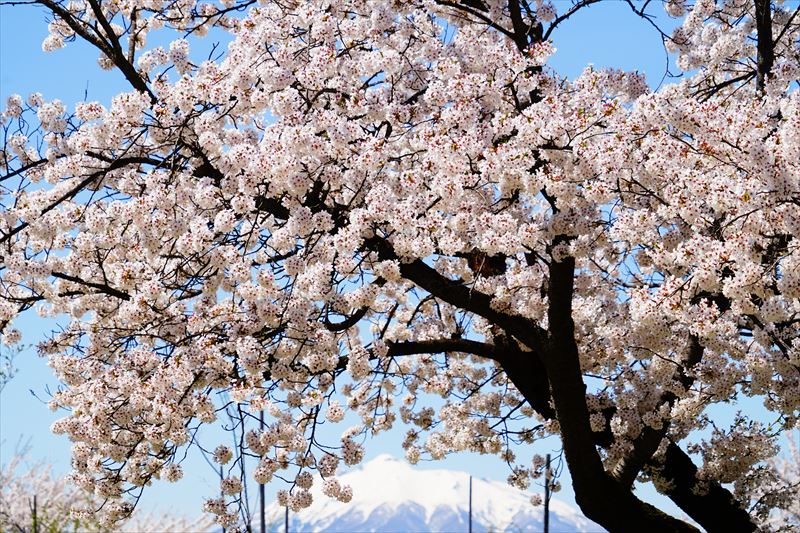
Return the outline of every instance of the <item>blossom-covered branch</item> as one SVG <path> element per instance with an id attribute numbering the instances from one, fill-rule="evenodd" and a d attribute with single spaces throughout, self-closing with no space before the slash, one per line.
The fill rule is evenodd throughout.
<path id="1" fill-rule="evenodd" d="M 367 435 L 407 425 L 403 446 L 410 461 L 464 451 L 498 455 L 512 467 L 510 482 L 523 488 L 543 473 L 542 462 L 519 459 L 528 444 L 551 435 L 560 437 L 578 503 L 588 517 L 611 531 L 681 531 L 694 526 L 643 501 L 633 489 L 635 480 L 651 483 L 703 528 L 751 531 L 776 526 L 771 506 L 785 506 L 797 488 L 768 464 L 783 432 L 797 426 L 800 404 L 800 97 L 792 85 L 800 76 L 798 11 L 759 0 L 666 0 L 663 7 L 680 22 L 671 34 L 658 30 L 685 76 L 652 92 L 640 73 L 590 67 L 570 81 L 548 67 L 562 28 L 581 10 L 603 9 L 603 2 L 576 1 L 565 7 L 545 0 L 274 2 L 41 2 L 54 16 L 44 48 L 52 51 L 80 38 L 99 49 L 101 67 L 118 70 L 132 88 L 106 103 L 82 102 L 73 109 L 37 94 L 10 97 L 3 113 L 0 321 L 6 343 L 18 343 L 15 317 L 32 309 L 69 320 L 40 347 L 64 385 L 50 405 L 70 410 L 52 429 L 73 439 L 73 482 L 102 498 L 105 523 L 124 519 L 137 495 L 154 479 L 177 480 L 184 448 L 200 445 L 225 470 L 220 489 L 204 506 L 225 528 L 247 527 L 247 483 L 286 482 L 278 501 L 296 510 L 310 505 L 314 472 L 322 476 L 326 496 L 349 502 L 353 492 L 336 479 L 339 469 L 362 460 Z M 714 419 L 714 407 L 746 396 L 762 400 L 767 419 L 742 414 L 726 425 Z M 228 49 L 219 59 L 199 60 L 191 49 L 211 28 L 231 34 Z M 238 446 L 197 441 L 198 428 L 213 423 L 233 432 Z M 169 46 L 148 45 L 148 33 L 166 28 L 176 33 Z M 325 441 L 317 427 L 346 421 L 340 440 Z M 651 4 L 628 3 L 643 24 L 655 24 Z"/>

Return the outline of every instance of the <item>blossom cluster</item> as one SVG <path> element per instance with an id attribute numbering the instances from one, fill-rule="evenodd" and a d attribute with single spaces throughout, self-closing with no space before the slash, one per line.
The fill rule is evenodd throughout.
<path id="1" fill-rule="evenodd" d="M 587 425 L 613 442 L 601 451 L 608 472 L 622 467 L 639 437 L 653 429 L 678 442 L 709 426 L 706 407 L 743 395 L 761 398 L 782 430 L 798 426 L 800 398 L 800 94 L 785 87 L 798 71 L 796 44 L 800 30 L 778 9 L 773 23 L 787 27 L 766 92 L 728 82 L 752 55 L 750 2 L 666 1 L 668 14 L 684 19 L 669 41 L 683 69 L 701 71 L 651 93 L 641 73 L 592 68 L 567 81 L 545 66 L 557 47 L 546 39 L 520 46 L 499 30 L 513 23 L 502 2 L 487 2 L 486 16 L 465 16 L 435 2 L 342 1 L 289 4 L 265 0 L 258 3 L 120 2 L 109 5 L 110 42 L 129 41 L 130 61 L 108 49 L 101 63 L 125 70 L 139 85 L 104 104 L 88 101 L 71 108 L 38 95 L 9 97 L 1 119 L 8 126 L 2 158 L 12 185 L 2 184 L 0 320 L 4 343 L 20 342 L 13 319 L 30 309 L 68 321 L 39 348 L 65 387 L 52 395 L 51 408 L 69 410 L 51 429 L 74 442 L 72 482 L 103 499 L 109 524 L 130 513 L 129 493 L 158 479 L 174 482 L 183 475 L 179 458 L 204 423 L 237 428 L 240 447 L 204 446 L 227 472 L 205 508 L 226 529 L 243 522 L 242 493 L 248 482 L 290 481 L 277 500 L 295 511 L 309 506 L 316 471 L 326 496 L 346 502 L 354 495 L 335 475 L 365 457 L 364 438 L 401 424 L 409 428 L 403 443 L 409 462 L 465 451 L 497 455 L 513 466 L 510 482 L 522 488 L 541 475 L 541 465 L 517 459 L 520 446 L 562 431 L 545 380 L 539 405 L 515 381 L 503 358 L 537 359 L 525 335 L 504 330 L 513 320 L 546 331 L 551 322 L 552 266 L 574 261 L 570 317 L 581 372 L 602 384 L 586 391 Z M 752 471 L 774 452 L 773 428 L 743 420 L 692 447 L 704 460 L 700 473 L 706 482 L 734 483 L 743 502 L 755 494 Z M 197 59 L 188 38 L 148 49 L 146 33 L 165 26 L 200 36 L 213 25 L 233 38 L 222 59 Z M 73 27 L 94 28 L 97 15 L 82 2 L 71 2 L 74 27 L 56 17 L 44 46 L 53 50 L 71 39 Z M 525 16 L 558 22 L 556 4 L 542 0 Z M 321 443 L 314 428 L 324 423 L 345 425 L 338 441 Z M 488 29 L 483 17 L 496 17 L 502 24 Z M 26 116 L 39 130 L 26 131 Z"/>

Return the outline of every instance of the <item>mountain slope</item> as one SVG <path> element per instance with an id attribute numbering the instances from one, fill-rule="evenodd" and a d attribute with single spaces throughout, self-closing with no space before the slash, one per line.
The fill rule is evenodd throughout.
<path id="1" fill-rule="evenodd" d="M 344 504 L 330 500 L 321 494 L 321 483 L 315 483 L 313 490 L 314 502 L 310 507 L 290 517 L 290 531 L 324 531 L 348 533 L 365 532 L 421 532 L 426 531 L 455 532 L 468 531 L 469 474 L 450 470 L 416 470 L 406 463 L 383 454 L 355 470 L 339 476 L 340 481 L 352 487 L 354 496 L 350 503 Z M 501 482 L 473 479 L 473 531 L 543 531 L 543 508 L 531 506 L 530 495 Z M 552 532 L 603 531 L 583 516 L 574 508 L 558 500 L 551 500 L 550 526 Z M 269 516 L 283 517 L 283 509 L 273 504 Z"/>

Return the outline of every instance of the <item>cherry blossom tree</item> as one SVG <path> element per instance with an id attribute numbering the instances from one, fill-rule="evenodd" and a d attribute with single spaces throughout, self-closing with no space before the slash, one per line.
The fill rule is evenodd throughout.
<path id="1" fill-rule="evenodd" d="M 778 498 L 785 498 L 787 501 L 777 502 L 768 502 L 777 510 L 770 519 L 778 531 L 791 531 L 800 527 L 800 443 L 795 436 L 790 436 L 787 440 L 787 456 L 770 458 L 768 462 L 774 469 L 775 483 L 761 487 L 763 499 Z"/>
<path id="2" fill-rule="evenodd" d="M 0 468 L 0 532 L 19 532 L 36 531 L 52 533 L 71 532 L 103 532 L 108 531 L 93 514 L 93 509 L 100 505 L 100 501 L 69 484 L 66 478 L 53 476 L 50 464 L 44 463 L 26 465 L 27 453 L 23 450 L 14 454 L 7 463 Z M 145 514 L 137 510 L 129 521 L 118 531 L 122 533 L 134 533 L 201 532 L 209 530 L 214 523 L 205 516 L 190 520 L 184 517 L 153 513 Z"/>
<path id="3" fill-rule="evenodd" d="M 0 317 L 5 343 L 20 342 L 14 318 L 32 309 L 65 322 L 40 349 L 64 385 L 50 403 L 69 412 L 52 429 L 74 441 L 72 481 L 103 499 L 100 511 L 110 523 L 127 516 L 136 497 L 152 480 L 181 478 L 180 460 L 201 425 L 224 424 L 239 435 L 234 449 L 220 443 L 212 455 L 227 471 L 220 490 L 205 506 L 227 528 L 246 522 L 246 483 L 287 482 L 278 500 L 295 510 L 310 505 L 314 471 L 323 477 L 325 495 L 347 502 L 353 493 L 335 478 L 339 467 L 360 462 L 368 434 L 407 425 L 404 447 L 411 462 L 465 450 L 500 456 L 512 466 L 510 482 L 523 487 L 543 472 L 542 460 L 517 461 L 524 447 L 551 434 L 560 438 L 578 505 L 588 517 L 611 531 L 691 531 L 696 527 L 640 499 L 633 482 L 651 483 L 707 531 L 747 531 L 771 527 L 774 507 L 788 498 L 761 498 L 760 485 L 768 480 L 775 495 L 797 490 L 764 461 L 776 454 L 777 435 L 797 426 L 800 391 L 800 95 L 794 86 L 800 76 L 800 8 L 766 0 L 629 2 L 643 24 L 653 25 L 652 10 L 662 5 L 680 24 L 663 38 L 683 75 L 653 92 L 639 73 L 589 67 L 571 82 L 548 67 L 562 28 L 596 0 L 411 0 L 274 1 L 32 0 L 50 11 L 48 51 L 81 39 L 97 48 L 101 67 L 118 71 L 131 85 L 108 104 L 47 101 L 39 94 L 10 97 L 3 114 Z M 729 425 L 715 420 L 709 407 L 747 396 L 762 399 L 769 422 L 742 413 Z M 194 61 L 190 48 L 212 30 L 232 37 L 224 55 Z M 324 442 L 316 428 L 344 421 L 341 440 Z M 152 40 L 172 32 L 169 46 L 147 45 Z"/>

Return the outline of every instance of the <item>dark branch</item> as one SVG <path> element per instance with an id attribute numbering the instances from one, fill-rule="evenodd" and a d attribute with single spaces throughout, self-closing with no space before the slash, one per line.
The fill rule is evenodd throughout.
<path id="1" fill-rule="evenodd" d="M 127 301 L 131 298 L 129 294 L 114 288 L 106 284 L 98 283 L 84 280 L 78 277 L 59 272 L 53 272 L 52 275 L 57 278 L 81 285 L 96 289 L 101 293 L 109 295 Z"/>
<path id="2" fill-rule="evenodd" d="M 755 11 L 757 38 L 757 86 L 759 93 L 764 91 L 766 81 L 772 69 L 774 62 L 774 46 L 772 30 L 772 23 L 771 0 L 755 0 Z"/>
<path id="3" fill-rule="evenodd" d="M 747 511 L 740 506 L 730 492 L 715 482 L 708 482 L 706 488 L 698 481 L 698 470 L 689 456 L 674 443 L 669 442 L 663 463 L 648 465 L 649 473 L 657 476 L 666 481 L 664 493 L 690 516 L 708 531 L 731 532 L 751 532 L 757 529 Z"/>

